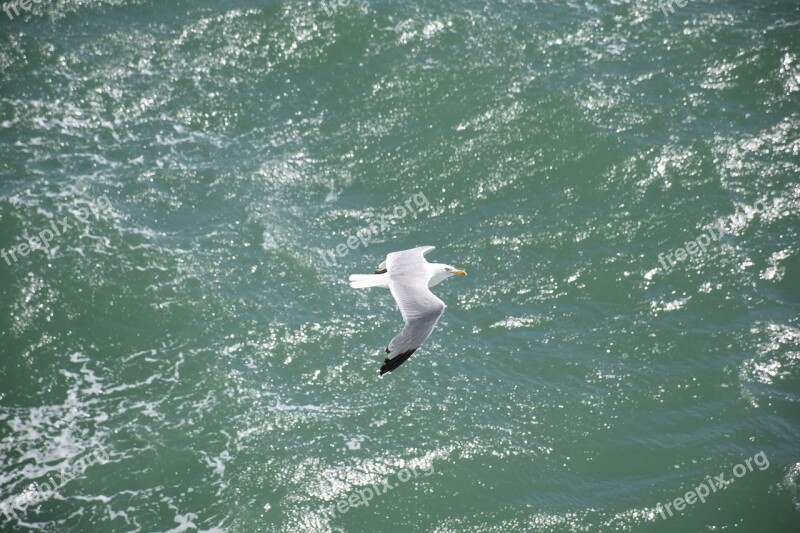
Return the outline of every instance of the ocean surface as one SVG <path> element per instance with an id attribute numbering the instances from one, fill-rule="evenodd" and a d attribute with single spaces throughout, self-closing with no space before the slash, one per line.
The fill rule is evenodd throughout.
<path id="1" fill-rule="evenodd" d="M 296 1 L 4 0 L 0 28 L 0 531 L 77 532 L 678 532 L 797 533 L 800 529 L 800 6 L 797 0 L 566 1 L 388 0 Z M 423 245 L 437 247 L 427 258 L 467 270 L 433 289 L 448 307 L 430 339 L 399 369 L 379 379 L 384 347 L 403 324 L 389 291 L 350 289 L 348 275 L 372 272 L 389 252 Z"/>

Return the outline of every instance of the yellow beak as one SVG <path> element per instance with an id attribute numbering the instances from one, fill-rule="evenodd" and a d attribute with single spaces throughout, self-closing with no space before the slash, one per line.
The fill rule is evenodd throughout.
<path id="1" fill-rule="evenodd" d="M 452 272 L 454 275 L 467 276 L 467 273 L 463 270 L 456 270 Z"/>

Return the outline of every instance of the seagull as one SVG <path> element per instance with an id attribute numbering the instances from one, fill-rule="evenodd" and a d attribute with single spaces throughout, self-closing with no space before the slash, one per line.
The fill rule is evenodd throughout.
<path id="1" fill-rule="evenodd" d="M 386 259 L 378 266 L 373 274 L 354 274 L 349 277 L 351 288 L 361 288 L 380 287 L 389 289 L 397 304 L 405 323 L 404 329 L 390 341 L 385 351 L 388 355 L 380 369 L 380 376 L 394 370 L 409 358 L 429 336 L 447 306 L 430 291 L 431 287 L 454 275 L 467 276 L 466 272 L 445 264 L 429 263 L 424 256 L 436 247 L 430 246 L 423 246 L 411 249 L 389 253 Z"/>

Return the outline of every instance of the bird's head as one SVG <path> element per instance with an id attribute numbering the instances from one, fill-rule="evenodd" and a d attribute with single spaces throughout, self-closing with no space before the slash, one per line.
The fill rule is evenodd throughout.
<path id="1" fill-rule="evenodd" d="M 435 264 L 433 270 L 431 278 L 428 285 L 430 287 L 434 286 L 446 279 L 454 275 L 465 276 L 468 274 L 463 270 L 457 269 L 453 266 L 442 264 Z"/>
<path id="2" fill-rule="evenodd" d="M 447 278 L 453 275 L 466 276 L 467 274 L 464 270 L 458 269 L 454 267 L 447 265 L 443 265 L 443 269 L 446 274 Z"/>

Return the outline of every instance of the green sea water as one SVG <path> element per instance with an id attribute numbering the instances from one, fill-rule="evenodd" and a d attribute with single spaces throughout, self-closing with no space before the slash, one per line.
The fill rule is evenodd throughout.
<path id="1" fill-rule="evenodd" d="M 793 0 L 555 2 L 451 0 L 275 1 L 24 0 L 0 12 L 0 339 L 0 531 L 87 532 L 780 532 L 800 532 L 800 4 Z M 428 258 L 467 270 L 433 289 L 448 307 L 430 339 L 399 369 L 379 379 L 383 349 L 403 324 L 389 291 L 350 289 L 348 275 L 371 272 L 390 252 L 423 245 L 436 246 Z"/>

